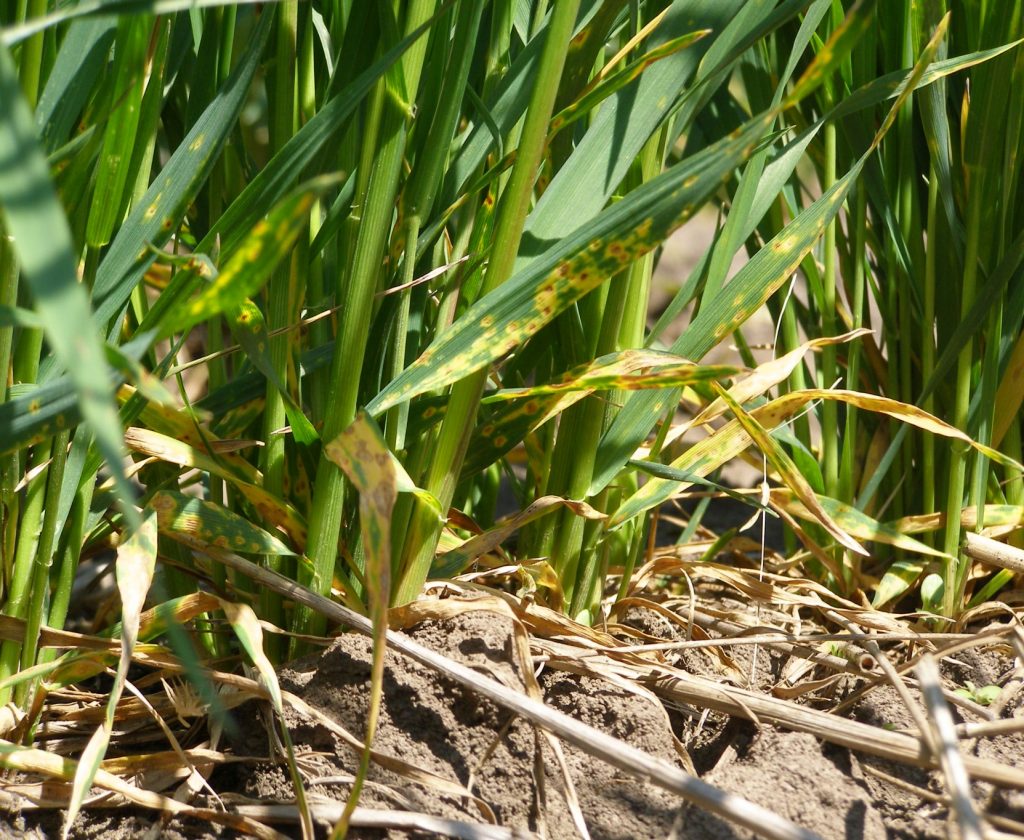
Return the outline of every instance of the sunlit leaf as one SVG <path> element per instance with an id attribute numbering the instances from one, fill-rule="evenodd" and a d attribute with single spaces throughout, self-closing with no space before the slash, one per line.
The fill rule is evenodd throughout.
<path id="1" fill-rule="evenodd" d="M 634 390 L 679 387 L 709 380 L 730 378 L 740 372 L 740 368 L 726 365 L 697 365 L 669 354 L 650 350 L 626 350 L 599 358 L 569 371 L 553 383 L 522 388 L 503 389 L 487 396 L 482 400 L 484 404 L 513 399 L 575 391 Z"/>
<path id="2" fill-rule="evenodd" d="M 965 442 L 993 459 L 1019 470 L 1024 470 L 1023 466 L 1003 455 L 970 439 L 966 434 L 917 408 L 892 399 L 838 389 L 807 389 L 785 395 L 751 411 L 750 415 L 765 429 L 770 430 L 790 419 L 807 404 L 815 400 L 831 399 L 884 414 L 944 437 Z M 715 433 L 695 444 L 672 462 L 671 466 L 703 476 L 735 457 L 753 442 L 737 421 L 731 421 Z M 654 479 L 643 486 L 620 506 L 609 518 L 609 527 L 617 527 L 628 519 L 665 501 L 674 493 L 684 489 L 686 484 Z"/>
<path id="3" fill-rule="evenodd" d="M 174 491 L 165 490 L 155 493 L 149 503 L 157 515 L 160 531 L 172 538 L 200 548 L 209 547 L 243 553 L 279 555 L 295 555 L 293 551 L 275 537 L 237 514 L 219 505 Z"/>
<path id="4" fill-rule="evenodd" d="M 583 502 L 569 500 L 556 496 L 544 496 L 531 503 L 528 507 L 516 514 L 501 521 L 493 528 L 468 540 L 458 547 L 450 550 L 438 557 L 433 572 L 437 577 L 444 579 L 458 575 L 463 571 L 477 558 L 494 550 L 512 534 L 527 524 L 560 508 L 566 508 L 585 519 L 596 520 L 604 519 L 606 515 Z"/>
<path id="5" fill-rule="evenodd" d="M 338 180 L 334 177 L 326 176 L 308 183 L 277 204 L 264 219 L 257 223 L 212 281 L 182 307 L 168 315 L 161 332 L 166 335 L 183 331 L 218 314 L 239 307 L 262 288 L 279 262 L 290 252 L 296 240 L 307 224 L 309 211 L 318 197 Z"/>
<path id="6" fill-rule="evenodd" d="M 753 119 L 742 131 L 693 156 L 609 207 L 592 221 L 554 245 L 503 284 L 477 302 L 449 329 L 444 331 L 425 352 L 366 407 L 374 416 L 419 394 L 446 385 L 499 358 L 529 338 L 571 304 L 638 257 L 658 246 L 672 231 L 681 225 L 721 182 L 722 177 L 752 152 L 768 123 L 768 116 Z"/>
<path id="7" fill-rule="evenodd" d="M 878 584 L 872 597 L 872 606 L 877 609 L 900 597 L 912 587 L 927 566 L 926 562 L 918 560 L 898 560 L 889 565 Z"/>
<path id="8" fill-rule="evenodd" d="M 229 322 L 232 328 L 232 333 L 258 370 L 271 382 L 281 395 L 293 437 L 300 444 L 309 445 L 319 440 L 318 434 L 301 407 L 292 396 L 287 384 L 282 380 L 271 362 L 269 355 L 269 347 L 270 339 L 262 313 L 251 301 L 245 300 L 231 310 Z"/>
<path id="9" fill-rule="evenodd" d="M 213 167 L 249 93 L 251 83 L 273 24 L 274 14 L 265 14 L 260 17 L 247 46 L 226 82 L 171 156 L 143 197 L 133 207 L 108 249 L 98 269 L 93 291 L 98 321 L 103 325 L 118 315 L 154 257 L 152 247 L 162 247 L 166 243 Z"/>
<path id="10" fill-rule="evenodd" d="M 283 529 L 298 548 L 304 548 L 306 539 L 306 524 L 304 518 L 293 506 L 265 490 L 259 483 L 262 479 L 257 470 L 249 465 L 244 470 L 233 464 L 229 466 L 215 455 L 208 455 L 185 443 L 145 429 L 131 427 L 125 431 L 125 441 L 131 449 L 179 466 L 196 467 L 226 480 L 248 501 L 264 520 Z"/>
<path id="11" fill-rule="evenodd" d="M 839 544 L 856 553 L 867 556 L 868 552 L 837 523 L 822 504 L 813 489 L 802 475 L 785 450 L 763 427 L 720 387 L 716 386 L 719 396 L 725 401 L 744 429 L 764 455 L 785 484 L 789 486 L 798 499 L 813 515 L 824 528 Z"/>
<path id="12" fill-rule="evenodd" d="M 911 552 L 933 557 L 945 557 L 945 554 L 909 536 L 888 523 L 881 522 L 847 504 L 821 494 L 817 494 L 817 501 L 839 527 L 851 535 L 861 540 L 882 543 Z M 790 490 L 777 489 L 772 491 L 772 502 L 780 505 L 795 516 L 813 521 L 815 517 Z"/>

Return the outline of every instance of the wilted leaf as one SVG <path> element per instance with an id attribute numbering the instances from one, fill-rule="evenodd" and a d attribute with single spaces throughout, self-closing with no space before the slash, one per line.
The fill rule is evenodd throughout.
<path id="1" fill-rule="evenodd" d="M 142 611 L 155 569 L 157 550 L 157 517 L 155 511 L 147 510 L 135 531 L 118 547 L 115 567 L 118 589 L 122 600 L 121 654 L 113 684 L 107 701 L 105 718 L 101 726 L 94 732 L 84 750 L 76 770 L 63 831 L 66 838 L 104 757 L 112 734 L 116 709 L 121 697 L 139 632 Z"/>

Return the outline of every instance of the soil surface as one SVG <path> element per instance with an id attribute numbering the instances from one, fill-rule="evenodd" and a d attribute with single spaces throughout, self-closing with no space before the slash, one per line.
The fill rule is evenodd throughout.
<path id="1" fill-rule="evenodd" d="M 566 792 L 566 771 L 591 838 L 746 838 L 754 835 L 684 803 L 659 787 L 638 781 L 569 745 L 560 746 L 565 759 L 561 766 L 549 742 L 522 719 L 393 651 L 388 651 L 375 751 L 419 768 L 418 780 L 402 767 L 372 765 L 360 802 L 362 808 L 423 814 L 476 825 L 491 822 L 513 831 L 505 836 L 579 837 Z M 825 838 L 940 838 L 952 835 L 942 775 L 826 745 L 813 737 L 696 709 L 672 708 L 607 681 L 542 667 L 538 680 L 546 703 L 640 749 L 700 775 L 707 782 L 766 807 Z M 336 726 L 361 739 L 367 719 L 372 643 L 359 635 L 344 634 L 326 650 L 293 663 L 280 674 L 282 688 L 301 697 L 320 717 L 288 710 L 287 721 L 311 801 L 336 803 L 317 828 L 318 836 L 325 837 L 349 791 L 359 756 L 338 737 Z M 492 612 L 469 612 L 449 621 L 425 621 L 409 632 L 414 639 L 518 690 L 524 690 L 523 675 L 516 660 L 511 619 Z M 175 820 L 160 826 L 151 813 L 91 810 L 77 819 L 71 837 L 109 839 L 147 836 L 177 838 L 235 837 L 235 832 L 205 823 Z M 231 793 L 266 803 L 291 803 L 292 787 L 284 763 L 269 761 L 254 765 L 230 764 L 215 771 L 210 783 L 229 802 Z M 883 728 L 911 728 L 914 721 L 893 688 L 880 684 L 850 706 L 847 716 Z M 944 667 L 948 682 L 1003 685 L 1013 668 L 1010 656 L 969 650 Z M 230 746 L 239 755 L 267 756 L 270 749 L 264 709 L 251 702 L 234 711 L 242 734 Z M 24 811 L 0 823 L 0 837 L 59 837 L 62 813 Z M 1024 795 L 975 782 L 971 791 L 980 810 L 1017 822 L 1024 821 Z M 964 751 L 1024 768 L 1024 735 L 1014 734 L 961 742 Z M 622 625 L 651 638 L 674 638 L 678 626 L 654 610 L 631 608 Z M 754 672 L 762 690 L 768 691 L 786 669 L 788 656 L 762 649 Z M 675 666 L 722 679 L 723 663 L 703 650 L 680 653 Z M 409 837 L 406 830 L 354 825 L 350 837 Z M 751 667 L 749 646 L 730 649 L 730 662 L 743 673 Z M 1024 717 L 1024 703 L 1019 691 L 1002 710 L 1002 717 Z M 285 821 L 274 826 L 288 836 L 300 836 L 298 824 Z M 837 687 L 833 702 L 863 683 Z"/>

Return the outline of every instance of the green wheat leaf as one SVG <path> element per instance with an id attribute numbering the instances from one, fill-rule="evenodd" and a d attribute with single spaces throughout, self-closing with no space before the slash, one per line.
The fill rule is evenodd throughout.
<path id="1" fill-rule="evenodd" d="M 70 228 L 50 179 L 48 166 L 37 139 L 33 117 L 19 87 L 15 65 L 7 48 L 0 46 L 0 102 L 5 103 L 0 119 L 0 201 L 4 222 L 33 295 L 44 332 L 57 360 L 68 372 L 77 401 L 116 480 L 129 523 L 135 523 L 137 516 L 129 500 L 134 495 L 121 466 L 123 449 L 118 418 L 103 349 L 84 287 L 79 283 Z M 0 439 L 6 441 L 13 430 L 0 424 Z M 57 428 L 41 429 L 37 434 L 53 433 Z"/>

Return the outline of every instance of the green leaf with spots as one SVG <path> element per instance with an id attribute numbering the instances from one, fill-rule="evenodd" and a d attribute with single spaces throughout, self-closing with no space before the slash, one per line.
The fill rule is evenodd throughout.
<path id="1" fill-rule="evenodd" d="M 86 226 L 86 243 L 97 250 L 107 244 L 115 227 L 123 218 L 134 184 L 130 182 L 132 157 L 134 147 L 147 141 L 139 135 L 140 112 L 146 85 L 147 55 L 154 30 L 154 18 L 148 15 L 119 18 L 114 58 L 110 72 L 116 99 L 104 129 L 91 203 Z"/>
<path id="2" fill-rule="evenodd" d="M 50 437 L 60 430 L 75 427 L 82 418 L 82 406 L 70 377 L 62 376 L 39 385 L 31 384 L 15 385 L 10 388 L 8 401 L 0 403 L 0 454 L 16 451 Z M 134 342 L 118 347 L 107 344 L 103 349 L 113 374 L 111 382 L 113 387 L 127 380 L 133 382 L 139 391 L 144 391 L 149 399 L 157 403 L 168 403 L 170 396 L 161 384 L 139 364 L 139 358 L 146 348 L 146 342 Z M 13 317 L 21 321 L 21 309 Z M 31 312 L 30 323 L 39 317 Z"/>
<path id="3" fill-rule="evenodd" d="M 130 449 L 169 463 L 201 470 L 221 478 L 230 483 L 264 520 L 283 530 L 300 550 L 305 546 L 307 530 L 305 519 L 292 505 L 259 486 L 262 478 L 256 469 L 244 461 L 202 452 L 197 448 L 171 437 L 141 428 L 131 427 L 125 431 L 125 440 Z"/>
<path id="4" fill-rule="evenodd" d="M 680 99 L 692 99 L 694 90 L 712 88 L 723 83 L 724 75 L 707 84 L 699 84 L 706 63 L 746 42 L 758 27 L 754 19 L 764 19 L 768 4 L 731 0 L 698 3 L 678 0 L 669 5 L 665 18 L 646 40 L 646 47 L 656 49 L 697 30 L 710 29 L 713 34 L 648 66 L 640 76 L 603 102 L 565 162 L 559 168 L 527 218 L 523 241 L 550 244 L 570 235 L 580 226 L 596 220 L 644 147 L 671 115 L 680 131 L 689 127 L 688 119 L 675 107 Z M 522 272 L 531 261 L 544 258 L 539 247 L 519 249 L 514 272 Z M 804 0 L 786 0 L 780 22 L 796 14 Z M 733 21 L 742 16 L 746 25 L 734 26 Z M 500 126 L 505 124 L 504 114 L 496 116 Z M 752 14 L 743 15 L 747 7 L 756 7 Z"/>
<path id="5" fill-rule="evenodd" d="M 702 307 L 694 320 L 670 348 L 671 352 L 690 358 L 700 359 L 726 336 L 731 334 L 767 301 L 793 274 L 821 236 L 827 223 L 839 212 L 866 159 L 862 158 L 857 165 L 811 206 L 788 225 L 770 242 L 753 256 L 711 302 Z M 599 492 L 612 481 L 666 410 L 680 398 L 678 390 L 666 393 L 638 394 L 628 400 L 602 438 L 589 495 Z"/>
<path id="6" fill-rule="evenodd" d="M 474 304 L 465 314 L 439 336 L 423 354 L 366 407 L 374 416 L 419 394 L 448 385 L 511 351 L 537 332 L 563 310 L 631 262 L 656 247 L 706 201 L 739 162 L 752 154 L 770 119 L 767 115 L 752 120 L 744 129 L 692 157 L 634 191 L 532 261 L 509 280 Z"/>
<path id="7" fill-rule="evenodd" d="M 271 534 L 253 524 L 243 517 L 219 505 L 174 491 L 162 490 L 153 495 L 149 505 L 157 512 L 160 531 L 173 539 L 201 549 L 211 547 L 239 553 L 294 556 L 295 552 Z"/>
<path id="8" fill-rule="evenodd" d="M 861 540 L 882 543 L 911 552 L 934 557 L 943 557 L 947 555 L 911 537 L 889 524 L 881 522 L 852 506 L 821 494 L 817 494 L 817 499 L 821 506 L 844 531 Z M 816 518 L 792 492 L 782 489 L 773 489 L 771 500 L 796 517 L 816 521 Z"/>
<path id="9" fill-rule="evenodd" d="M 812 401 L 828 399 L 843 402 L 861 409 L 881 413 L 937 435 L 965 443 L 996 461 L 1017 470 L 1024 471 L 1024 466 L 1002 454 L 969 438 L 966 434 L 922 410 L 893 399 L 838 389 L 806 389 L 787 394 L 752 410 L 750 414 L 762 428 L 770 430 L 787 421 Z M 733 420 L 711 435 L 695 444 L 672 462 L 670 466 L 705 477 L 715 468 L 734 458 L 754 442 L 737 420 Z M 652 479 L 624 501 L 609 519 L 609 528 L 620 527 L 625 521 L 668 500 L 673 494 L 685 488 L 688 484 Z"/>
<path id="10" fill-rule="evenodd" d="M 260 170 L 218 219 L 198 246 L 198 250 L 211 250 L 219 241 L 226 253 L 231 254 L 244 238 L 249 228 L 261 218 L 265 208 L 284 197 L 324 151 L 376 83 L 403 54 L 427 32 L 434 22 L 433 17 L 397 43 L 362 73 L 338 92 L 328 91 L 328 99 L 317 111 Z M 179 303 L 179 298 L 194 287 L 182 277 L 165 290 L 143 322 L 142 329 L 149 329 L 155 323 L 160 323 Z M 120 303 L 108 309 L 111 317 L 127 299 L 132 284 L 126 282 L 119 296 Z M 204 115 L 218 104 L 216 99 Z M 335 79 L 342 79 L 342 74 L 336 72 Z"/>
<path id="11" fill-rule="evenodd" d="M 710 34 L 712 30 L 704 29 L 673 38 L 637 58 L 625 67 L 609 76 L 587 90 L 574 102 L 559 112 L 552 118 L 549 130 L 549 141 L 557 133 L 593 111 L 601 102 L 635 80 L 654 63 L 685 49 Z"/>
<path id="12" fill-rule="evenodd" d="M 423 392 L 449 384 L 511 351 L 579 298 L 641 256 L 654 249 L 704 203 L 737 166 L 752 155 L 779 112 L 773 110 L 752 119 L 728 137 L 702 150 L 626 196 L 536 256 L 519 258 L 523 266 L 508 281 L 476 303 L 449 329 L 444 331 L 423 354 L 366 407 L 374 416 Z M 806 251 L 794 260 L 796 242 L 781 238 L 773 248 L 780 261 L 771 267 L 782 274 L 776 286 L 760 297 L 753 288 L 749 295 L 750 310 L 732 311 L 734 294 L 727 303 L 719 296 L 699 314 L 707 320 L 709 309 L 717 317 L 707 350 L 721 339 L 730 325 L 742 323 L 800 264 Z M 867 155 L 820 200 L 820 230 L 813 231 L 807 249 L 811 248 L 826 224 L 824 216 L 837 214 L 866 159 Z M 542 207 L 549 206 L 556 189 L 553 183 L 528 221 L 526 232 L 531 241 L 552 241 L 542 235 Z M 819 61 L 828 68 L 838 62 L 837 54 L 826 54 Z M 660 62 L 640 79 L 647 79 L 667 62 Z M 888 120 L 872 145 L 872 151 L 890 125 Z M 679 355 L 694 359 L 701 356 L 677 351 Z M 615 466 L 616 472 L 629 457 L 628 453 Z M 729 309 L 729 320 L 722 319 L 722 309 Z M 562 179 L 570 169 L 568 165 L 559 172 Z"/>
<path id="13" fill-rule="evenodd" d="M 512 450 L 530 434 L 559 413 L 587 396 L 587 391 L 575 391 L 563 394 L 553 394 L 507 403 L 481 406 L 478 418 L 462 469 L 461 479 L 465 480 L 482 471 Z M 445 407 L 430 406 L 427 410 L 435 410 L 434 418 L 443 416 Z"/>
<path id="14" fill-rule="evenodd" d="M 671 352 L 698 361 L 725 337 L 737 329 L 791 278 L 841 209 L 849 193 L 867 162 L 891 126 L 906 99 L 918 85 L 946 29 L 940 27 L 915 66 L 906 76 L 904 85 L 869 147 L 846 174 L 809 207 L 795 218 L 751 258 L 708 304 L 704 305 L 688 327 L 670 347 Z M 670 405 L 678 401 L 679 392 L 649 394 L 641 393 L 629 398 L 602 438 L 588 495 L 596 495 L 614 479 Z"/>
<path id="15" fill-rule="evenodd" d="M 919 560 L 898 560 L 890 565 L 879 582 L 872 597 L 872 606 L 877 609 L 901 596 L 911 588 L 927 567 L 927 563 Z"/>
<path id="16" fill-rule="evenodd" d="M 160 332 L 164 336 L 183 331 L 216 315 L 239 307 L 249 298 L 257 294 L 263 287 L 276 267 L 290 252 L 299 236 L 306 227 L 309 212 L 317 198 L 339 180 L 331 175 L 308 182 L 276 205 L 264 219 L 256 224 L 211 282 L 178 310 L 170 312 L 161 325 Z"/>
<path id="17" fill-rule="evenodd" d="M 163 247 L 212 169 L 249 93 L 250 86 L 272 26 L 274 16 L 269 9 L 261 15 L 248 46 L 229 78 L 172 155 L 143 197 L 134 206 L 117 233 L 97 271 L 93 294 L 99 323 L 105 324 L 118 315 L 153 259 L 151 247 Z"/>
<path id="18" fill-rule="evenodd" d="M 735 375 L 740 369 L 728 366 L 696 366 L 672 355 L 655 351 L 627 350 L 610 354 L 571 369 L 553 383 L 524 389 L 506 389 L 489 395 L 482 400 L 481 414 L 463 465 L 462 479 L 468 478 L 495 462 L 516 446 L 529 434 L 588 395 L 598 391 L 674 387 Z M 428 399 L 428 404 L 421 409 L 420 427 L 443 416 L 445 405 Z"/>
<path id="19" fill-rule="evenodd" d="M 481 401 L 485 404 L 535 396 L 577 391 L 638 390 L 688 386 L 696 383 L 729 378 L 741 372 L 741 368 L 725 365 L 698 365 L 668 353 L 650 350 L 626 350 L 604 356 L 571 370 L 553 383 L 524 388 L 503 389 L 487 396 Z"/>
<path id="20" fill-rule="evenodd" d="M 788 98 L 789 104 L 797 104 L 825 82 L 835 71 L 837 66 L 852 50 L 871 26 L 875 25 L 874 12 L 874 0 L 857 0 L 847 12 L 844 20 L 832 34 L 828 43 L 818 50 L 815 60 L 793 86 Z"/>
<path id="21" fill-rule="evenodd" d="M 368 557 L 367 586 L 372 606 L 383 603 L 386 608 L 390 592 L 391 562 L 390 535 L 390 520 L 398 492 L 398 474 L 395 462 L 379 430 L 369 417 L 362 413 L 339 436 L 325 446 L 325 456 L 343 471 L 360 494 L 360 520 L 362 527 L 362 536 Z"/>

